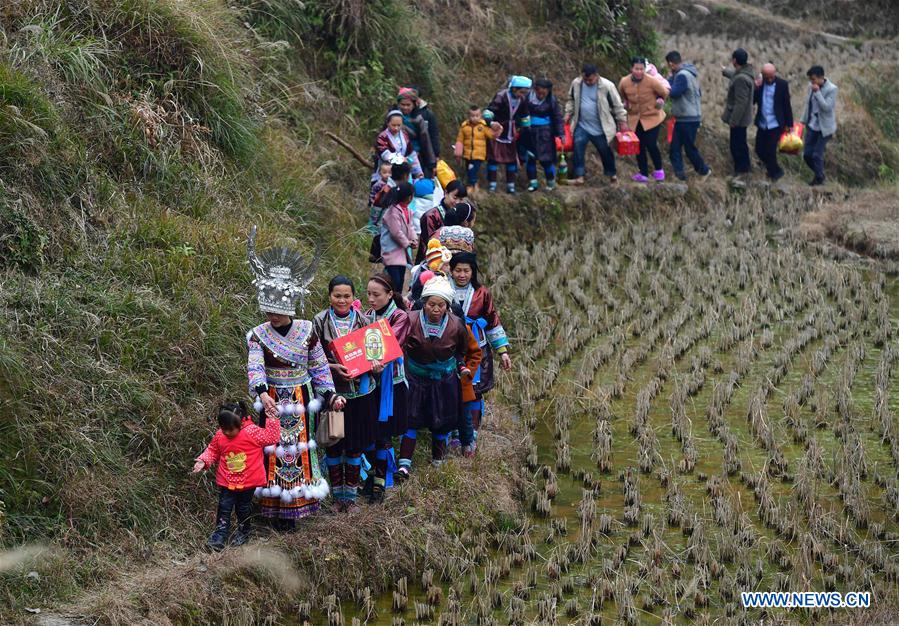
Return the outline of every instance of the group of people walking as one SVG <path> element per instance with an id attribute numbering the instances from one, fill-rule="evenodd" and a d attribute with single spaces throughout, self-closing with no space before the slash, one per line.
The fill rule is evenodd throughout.
<path id="1" fill-rule="evenodd" d="M 561 169 L 570 185 L 585 183 L 587 146 L 593 144 L 602 163 L 604 175 L 614 184 L 618 182 L 615 149 L 616 134 L 632 130 L 639 140 L 638 171 L 632 178 L 636 183 L 662 182 L 666 177 L 658 136 L 669 116 L 669 161 L 676 179 L 687 180 L 687 161 L 697 175 L 706 178 L 712 173 L 696 144 L 703 117 L 703 96 L 698 69 L 674 49 L 664 56 L 669 73 L 665 78 L 647 58 L 633 57 L 630 72 L 616 83 L 600 75 L 597 65 L 584 64 L 581 75 L 571 81 L 563 104 L 554 93 L 552 80 L 515 75 L 483 108 L 473 104 L 459 128 L 453 147 L 455 156 L 464 162 L 466 187 L 470 193 L 478 188 L 481 169 L 486 164 L 487 191 L 495 192 L 500 171 L 504 172 L 507 192 L 514 195 L 520 167 L 525 167 L 529 191 L 539 190 L 538 167 L 543 170 L 546 190 L 554 190 Z M 778 148 L 781 137 L 795 128 L 788 81 L 778 76 L 775 65 L 766 62 L 757 76 L 745 49 L 739 48 L 732 53 L 730 67 L 721 67 L 729 86 L 721 120 L 728 126 L 734 177 L 738 180 L 753 169 L 748 146 L 748 127 L 757 126 L 755 151 L 770 180 L 777 181 L 784 173 L 778 162 Z M 398 93 L 396 107 L 387 113 L 384 130 L 378 135 L 375 150 L 380 165 L 405 158 L 414 178 L 429 178 L 440 160 L 439 137 L 436 118 L 414 88 L 404 87 Z M 809 88 L 801 122 L 804 126 L 804 159 L 813 173 L 812 185 L 823 184 L 825 147 L 836 131 L 836 86 L 826 78 L 822 66 L 816 65 L 808 69 Z M 571 172 L 567 171 L 565 152 L 571 152 Z"/>
<path id="2" fill-rule="evenodd" d="M 372 505 L 382 501 L 387 488 L 410 477 L 419 432 L 431 431 L 431 461 L 439 467 L 455 447 L 467 458 L 475 454 L 485 395 L 494 385 L 494 359 L 505 370 L 512 368 L 508 341 L 496 305 L 479 272 L 474 230 L 478 210 L 468 195 L 477 189 L 480 170 L 486 161 L 487 191 L 495 191 L 500 170 L 504 171 L 507 192 L 515 194 L 519 164 L 524 164 L 530 191 L 539 190 L 538 167 L 542 169 L 547 190 L 555 188 L 558 173 L 568 166 L 562 149 L 572 148 L 571 185 L 585 183 L 587 145 L 595 146 L 607 177 L 617 183 L 616 159 L 612 147 L 618 132 L 633 130 L 639 140 L 637 183 L 666 180 L 658 138 L 667 116 L 672 115 L 669 157 L 676 178 L 687 179 L 683 153 L 700 178 L 711 173 L 695 143 L 702 120 L 702 92 L 697 68 L 674 50 L 665 55 L 670 74 L 665 79 L 646 58 L 632 58 L 631 71 L 615 85 L 589 63 L 569 86 L 564 105 L 555 97 L 551 80 L 513 76 L 484 109 L 472 105 L 457 134 L 453 152 L 465 162 L 465 181 L 456 180 L 440 157 L 440 136 L 436 117 L 414 87 L 401 88 L 375 143 L 376 166 L 371 178 L 369 230 L 373 235 L 369 261 L 384 264 L 384 271 L 373 273 L 363 287 L 344 275 L 333 276 L 327 286 L 328 306 L 308 320 L 297 317 L 318 263 L 289 248 L 273 248 L 257 254 L 255 225 L 248 239 L 247 249 L 259 306 L 267 320 L 247 332 L 247 370 L 252 409 L 242 401 L 225 403 L 218 410 L 218 431 L 193 466 L 195 473 L 214 466 L 220 493 L 216 527 L 208 543 L 215 550 L 248 541 L 254 498 L 262 514 L 288 531 L 330 496 L 336 511 L 352 511 L 362 494 Z M 736 177 L 751 170 L 746 128 L 757 125 L 756 152 L 772 181 L 784 176 L 776 158 L 781 135 L 794 125 L 788 84 L 768 62 L 757 77 L 744 49 L 732 53 L 732 67 L 722 69 L 730 84 L 722 120 L 730 126 L 730 144 Z M 824 151 L 835 130 L 836 88 L 817 65 L 808 70 L 810 84 L 805 113 L 805 160 L 814 172 L 813 185 L 824 182 Z M 350 333 L 386 322 L 403 355 L 387 362 L 371 357 L 366 373 L 353 375 L 338 356 L 336 345 Z M 231 516 L 236 511 L 238 530 L 231 536 Z"/>
<path id="3" fill-rule="evenodd" d="M 226 403 L 218 410 L 218 431 L 193 466 L 196 473 L 217 465 L 216 480 L 220 492 L 216 527 L 207 544 L 214 550 L 245 543 L 250 537 L 253 500 L 258 500 L 261 515 L 287 531 L 295 528 L 297 520 L 318 510 L 322 501 L 331 496 L 335 512 L 351 511 L 362 496 L 372 505 L 382 502 L 387 488 L 410 477 L 419 433 L 430 431 L 432 464 L 441 466 L 454 448 L 464 457 L 474 457 L 485 395 L 494 385 L 494 358 L 503 369 L 510 369 L 509 343 L 489 289 L 481 282 L 474 242 L 474 207 L 463 201 L 465 186 L 457 182 L 446 189 L 440 205 L 420 220 L 428 241 L 405 294 L 402 287 L 417 237 L 410 228 L 402 249 L 401 271 L 373 273 L 359 292 L 353 280 L 343 275 L 333 276 L 327 286 L 328 306 L 308 320 L 296 318 L 296 309 L 307 294 L 317 263 L 286 247 L 256 252 L 256 227 L 251 230 L 247 247 L 259 306 L 267 320 L 247 332 L 249 394 L 254 397 L 253 410 L 243 401 Z M 368 357 L 370 370 L 354 376 L 338 354 L 339 341 L 351 333 L 385 321 L 403 354 L 389 362 Z M 399 182 L 389 187 L 389 206 L 408 227 L 411 167 L 404 163 L 391 166 Z M 237 531 L 231 536 L 231 514 L 237 513 Z M 386 240 L 382 248 L 389 256 L 392 246 Z M 340 435 L 334 438 L 335 424 L 340 423 Z"/>

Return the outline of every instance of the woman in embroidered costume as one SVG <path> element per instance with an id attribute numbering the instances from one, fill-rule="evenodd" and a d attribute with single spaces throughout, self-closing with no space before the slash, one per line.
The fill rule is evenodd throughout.
<path id="1" fill-rule="evenodd" d="M 379 417 L 376 426 L 376 442 L 365 452 L 368 457 L 374 459 L 374 470 L 371 487 L 370 503 L 382 502 L 385 490 L 389 456 L 393 437 L 403 435 L 408 430 L 407 405 L 407 382 L 403 359 L 399 359 L 389 367 L 385 368 L 379 364 L 375 366 L 375 372 L 381 379 L 375 394 Z M 388 321 L 400 346 L 405 342 L 409 327 L 409 319 L 403 299 L 387 273 L 379 273 L 370 278 L 367 288 L 368 302 L 371 308 L 366 312 L 374 322 L 383 319 Z"/>
<path id="2" fill-rule="evenodd" d="M 315 442 L 315 423 L 323 399 L 332 410 L 341 410 L 346 400 L 336 394 L 324 351 L 309 321 L 294 319 L 297 300 L 303 297 L 315 271 L 317 257 L 307 264 L 299 253 L 285 248 L 271 249 L 257 255 L 255 251 L 256 226 L 248 237 L 248 258 L 255 277 L 258 302 L 268 321 L 252 329 L 247 335 L 249 388 L 251 393 L 258 396 L 254 407 L 258 412 L 275 413 L 280 419 L 281 432 L 279 444 L 266 447 L 266 485 L 259 494 L 263 516 L 280 520 L 285 528 L 293 529 L 297 519 L 315 512 L 328 493 L 328 484 L 321 476 Z"/>
<path id="3" fill-rule="evenodd" d="M 407 407 L 410 428 L 402 438 L 396 479 L 403 480 L 409 476 L 418 430 L 426 427 L 432 431 L 432 456 L 434 465 L 441 465 L 446 455 L 449 432 L 458 426 L 462 412 L 462 388 L 460 379 L 470 379 L 480 363 L 481 351 L 463 321 L 448 310 L 454 294 L 448 279 L 442 276 L 436 276 L 427 282 L 422 292 L 423 307 L 409 316 L 409 331 L 403 344 L 406 372 L 409 383 Z"/>
<path id="4" fill-rule="evenodd" d="M 374 442 L 377 411 L 374 392 L 376 385 L 376 377 L 367 373 L 355 379 L 348 378 L 346 367 L 341 364 L 331 349 L 332 342 L 371 323 L 371 319 L 352 306 L 355 295 L 353 282 L 345 276 L 336 276 L 328 283 L 330 306 L 313 317 L 313 324 L 316 334 L 322 341 L 337 391 L 347 399 L 344 411 L 344 439 L 326 449 L 326 461 L 333 496 L 339 510 L 349 510 L 355 504 L 360 481 L 362 452 Z"/>
<path id="5" fill-rule="evenodd" d="M 528 94 L 533 82 L 525 76 L 512 76 L 508 87 L 497 92 L 487 109 L 492 116 L 491 129 L 494 134 L 494 139 L 488 146 L 488 163 L 487 167 L 488 191 L 492 192 L 496 190 L 499 165 L 504 165 L 506 172 L 506 187 L 508 193 L 515 194 L 515 179 L 518 169 L 518 153 L 516 139 L 517 131 L 530 126 Z"/>
<path id="6" fill-rule="evenodd" d="M 483 409 L 483 395 L 494 387 L 494 377 L 493 352 L 499 353 L 501 366 L 507 372 L 511 367 L 511 359 L 508 353 L 509 343 L 491 294 L 478 280 L 478 268 L 476 255 L 471 252 L 460 252 L 454 254 L 450 262 L 451 281 L 454 291 L 454 302 L 460 306 L 465 316 L 465 320 L 483 353 L 480 365 L 473 378 L 475 397 L 472 401 L 466 402 L 460 433 L 461 443 L 465 456 L 473 456 L 477 434 Z"/>

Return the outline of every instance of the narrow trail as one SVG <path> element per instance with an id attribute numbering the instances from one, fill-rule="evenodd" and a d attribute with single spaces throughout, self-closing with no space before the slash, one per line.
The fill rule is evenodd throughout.
<path id="1" fill-rule="evenodd" d="M 830 33 L 816 28 L 813 24 L 773 13 L 765 7 L 734 0 L 702 0 L 702 2 L 696 2 L 693 7 L 721 8 L 746 14 L 767 21 L 775 23 L 799 33 L 822 37 L 826 42 L 848 45 L 854 45 L 860 39 Z M 864 43 L 872 45 L 896 45 L 897 38 L 865 38 Z"/>

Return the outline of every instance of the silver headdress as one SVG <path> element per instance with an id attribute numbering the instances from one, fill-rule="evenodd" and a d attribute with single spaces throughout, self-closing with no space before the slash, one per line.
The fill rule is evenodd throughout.
<path id="1" fill-rule="evenodd" d="M 314 276 L 321 255 L 318 248 L 308 264 L 299 252 L 283 247 L 268 249 L 257 256 L 255 246 L 257 228 L 254 224 L 249 234 L 247 244 L 248 260 L 255 277 L 253 283 L 256 287 L 258 303 L 261 311 L 292 316 L 296 315 L 296 304 L 298 299 L 302 309 L 305 295 L 311 292 L 307 289 Z"/>

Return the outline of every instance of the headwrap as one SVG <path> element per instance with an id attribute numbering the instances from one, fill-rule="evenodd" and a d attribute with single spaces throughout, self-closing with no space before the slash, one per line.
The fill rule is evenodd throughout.
<path id="1" fill-rule="evenodd" d="M 408 87 L 403 87 L 399 89 L 397 97 L 397 102 L 407 99 L 412 100 L 413 103 L 417 102 L 418 98 L 418 92 L 414 88 Z"/>
<path id="2" fill-rule="evenodd" d="M 480 285 L 478 278 L 478 271 L 479 271 L 476 254 L 472 252 L 458 252 L 452 256 L 450 263 L 451 270 L 455 268 L 460 263 L 468 264 L 471 268 L 472 272 L 470 283 L 474 289 L 478 289 Z"/>
<path id="3" fill-rule="evenodd" d="M 443 245 L 453 253 L 461 251 L 470 252 L 474 251 L 474 234 L 471 228 L 460 226 L 446 226 L 441 228 L 439 233 L 438 238 Z"/>
<path id="4" fill-rule="evenodd" d="M 511 77 L 509 85 L 509 89 L 519 88 L 523 88 L 530 89 L 532 86 L 532 82 L 530 78 L 523 76 L 515 75 Z"/>
<path id="5" fill-rule="evenodd" d="M 422 300 L 426 300 L 432 296 L 436 296 L 444 300 L 449 304 L 453 303 L 454 291 L 448 279 L 444 276 L 433 276 L 424 286 L 422 293 Z"/>

